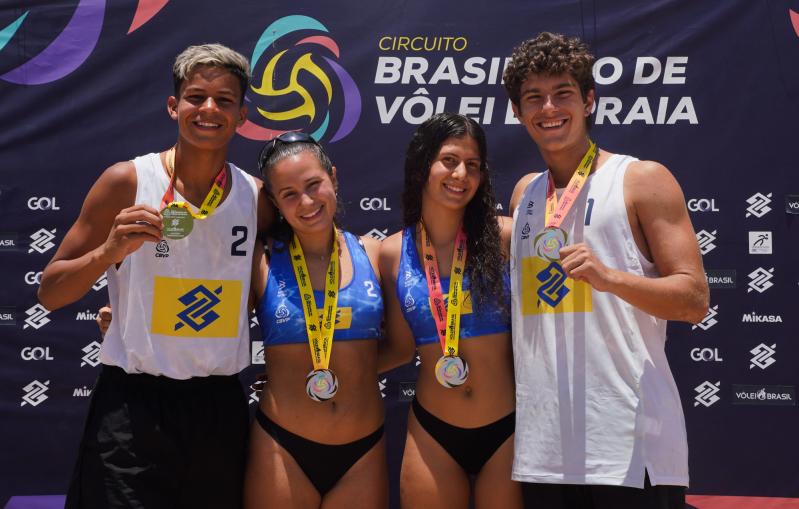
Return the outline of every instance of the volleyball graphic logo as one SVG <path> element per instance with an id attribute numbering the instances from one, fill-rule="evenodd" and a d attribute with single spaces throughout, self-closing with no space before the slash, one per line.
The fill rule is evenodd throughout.
<path id="1" fill-rule="evenodd" d="M 249 110 L 248 118 L 237 132 L 250 140 L 264 141 L 288 131 L 301 131 L 309 133 L 317 140 L 339 141 L 351 133 L 359 119 L 361 111 L 361 95 L 351 75 L 338 62 L 341 53 L 338 44 L 328 35 L 329 30 L 317 20 L 307 16 L 293 15 L 278 19 L 265 29 L 256 44 L 250 62 L 253 74 L 253 81 L 246 99 Z"/>

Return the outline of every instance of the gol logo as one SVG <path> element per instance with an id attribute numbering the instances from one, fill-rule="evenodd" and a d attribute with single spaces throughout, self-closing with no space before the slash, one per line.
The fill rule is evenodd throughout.
<path id="1" fill-rule="evenodd" d="M 345 137 L 353 130 L 359 119 L 361 111 L 361 98 L 360 93 L 352 77 L 337 61 L 340 57 L 340 51 L 336 42 L 327 35 L 328 29 L 314 18 L 294 14 L 278 19 L 266 28 L 256 44 L 250 63 L 254 73 L 251 91 L 258 96 L 245 98 L 260 116 L 258 123 L 248 119 L 237 131 L 248 139 L 264 141 L 290 130 L 301 130 L 307 132 L 317 140 L 324 139 L 329 131 L 334 133 L 328 138 L 330 142 L 335 142 Z M 322 55 L 315 54 L 322 49 Z"/>

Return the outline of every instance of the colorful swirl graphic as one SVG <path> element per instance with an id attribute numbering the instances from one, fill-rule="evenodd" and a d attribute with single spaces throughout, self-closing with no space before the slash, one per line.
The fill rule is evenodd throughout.
<path id="1" fill-rule="evenodd" d="M 447 388 L 453 388 L 462 385 L 467 380 L 469 373 L 468 363 L 462 358 L 458 356 L 447 355 L 440 358 L 437 362 L 435 368 L 435 375 L 438 382 L 443 386 Z"/>
<path id="2" fill-rule="evenodd" d="M 336 376 L 331 370 L 325 369 L 311 371 L 306 378 L 306 394 L 313 400 L 319 402 L 328 400 L 335 396 L 338 389 L 338 381 Z"/>
<path id="3" fill-rule="evenodd" d="M 561 248 L 565 246 L 567 242 L 567 236 L 566 232 L 559 228 L 547 228 L 536 235 L 533 242 L 536 255 L 541 258 L 551 261 L 555 261 L 559 260 L 560 256 L 559 252 Z"/>
<path id="4" fill-rule="evenodd" d="M 83 64 L 93 51 L 99 39 L 105 15 L 106 0 L 80 0 L 70 20 L 60 34 L 42 51 L 17 67 L 1 75 L 0 79 L 12 83 L 23 85 L 36 85 L 49 83 L 60 79 L 70 74 Z M 170 0 L 139 0 L 136 13 L 128 34 L 134 31 L 152 18 Z M 11 24 L 0 30 L 0 51 L 8 44 L 23 24 L 31 11 L 27 11 Z"/>
<path id="5" fill-rule="evenodd" d="M 264 141 L 290 130 L 301 130 L 310 133 L 317 141 L 323 139 L 332 129 L 331 113 L 338 109 L 334 99 L 340 93 L 343 110 L 338 117 L 337 127 L 328 141 L 335 142 L 345 137 L 353 130 L 359 119 L 361 111 L 361 95 L 351 75 L 336 61 L 340 58 L 340 50 L 337 43 L 327 35 L 328 29 L 314 18 L 298 15 L 279 18 L 265 29 L 255 46 L 251 60 L 254 77 L 251 89 L 255 95 L 265 98 L 260 105 L 255 103 L 260 99 L 249 95 L 246 99 L 260 117 L 258 123 L 249 119 L 237 131 L 248 139 Z M 263 66 L 258 65 L 267 51 L 280 47 L 269 58 Z M 333 57 L 315 55 L 312 50 L 322 48 Z M 282 72 L 287 66 L 291 66 L 288 72 Z M 302 37 L 307 32 L 317 33 Z M 316 83 L 309 83 L 307 79 L 313 79 Z M 268 127 L 261 125 L 264 120 Z M 331 81 L 331 75 L 337 79 Z"/>

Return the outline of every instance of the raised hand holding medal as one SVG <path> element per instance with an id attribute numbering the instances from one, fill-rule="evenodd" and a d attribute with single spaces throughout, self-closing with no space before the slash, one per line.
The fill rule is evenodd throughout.
<path id="1" fill-rule="evenodd" d="M 437 381 L 447 389 L 462 385 L 468 377 L 469 371 L 468 364 L 463 358 L 458 356 L 458 348 L 460 328 L 460 314 L 463 297 L 463 282 L 467 250 L 467 237 L 461 226 L 456 237 L 450 276 L 449 298 L 445 308 L 436 254 L 425 228 L 424 224 L 420 224 L 422 250 L 431 309 L 441 344 L 443 355 L 436 363 L 435 374 Z"/>
<path id="2" fill-rule="evenodd" d="M 194 213 L 187 202 L 179 202 L 174 200 L 176 174 L 175 169 L 175 146 L 166 152 L 165 157 L 166 166 L 170 179 L 167 189 L 161 201 L 160 211 L 163 221 L 163 236 L 170 239 L 179 240 L 190 234 L 194 225 L 194 219 L 203 220 L 210 216 L 220 203 L 227 183 L 227 173 L 224 164 L 215 178 L 211 188 L 201 206 L 199 213 Z"/>
<path id="3" fill-rule="evenodd" d="M 306 394 L 313 400 L 319 402 L 331 399 L 338 391 L 338 381 L 335 374 L 329 367 L 333 341 L 339 286 L 338 234 L 334 227 L 333 236 L 333 246 L 325 279 L 324 306 L 322 316 L 318 316 L 310 275 L 299 240 L 294 234 L 289 245 L 290 258 L 301 296 L 306 328 L 311 354 L 313 369 L 306 377 Z"/>
<path id="4" fill-rule="evenodd" d="M 548 183 L 545 213 L 545 227 L 533 237 L 533 250 L 538 257 L 555 263 L 560 257 L 560 249 L 568 244 L 568 233 L 560 227 L 566 216 L 574 204 L 588 177 L 597 153 L 596 144 L 590 140 L 590 145 L 581 162 L 572 176 L 562 196 L 559 201 L 556 193 L 554 181 L 551 174 L 548 174 Z"/>

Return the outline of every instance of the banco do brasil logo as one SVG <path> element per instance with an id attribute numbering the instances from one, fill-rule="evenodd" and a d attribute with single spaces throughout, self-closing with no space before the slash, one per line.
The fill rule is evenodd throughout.
<path id="1" fill-rule="evenodd" d="M 212 292 L 203 285 L 199 285 L 188 292 L 187 292 L 179 298 L 180 303 L 187 307 L 176 315 L 181 319 L 173 326 L 177 331 L 185 325 L 189 326 L 196 331 L 200 331 L 219 318 L 219 314 L 213 309 L 221 300 L 217 297 L 222 291 L 222 286 L 219 287 Z"/>
<path id="2" fill-rule="evenodd" d="M 361 95 L 352 77 L 339 63 L 341 53 L 338 45 L 324 25 L 314 18 L 298 15 L 293 15 L 278 19 L 266 28 L 256 43 L 251 59 L 253 78 L 246 100 L 249 111 L 247 120 L 238 130 L 239 134 L 249 139 L 262 141 L 270 139 L 284 132 L 298 130 L 309 133 L 317 140 L 323 139 L 335 142 L 345 137 L 353 130 L 359 119 L 361 111 Z"/>

